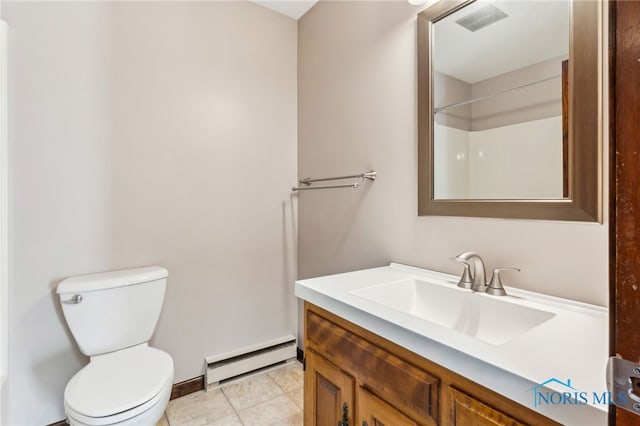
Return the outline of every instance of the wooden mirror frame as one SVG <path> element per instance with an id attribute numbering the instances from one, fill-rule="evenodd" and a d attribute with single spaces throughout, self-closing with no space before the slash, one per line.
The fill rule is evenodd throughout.
<path id="1" fill-rule="evenodd" d="M 602 2 L 598 0 L 570 0 L 570 56 L 568 74 L 569 85 L 568 146 L 568 198 L 553 200 L 460 200 L 434 199 L 433 162 L 433 111 L 432 32 L 434 23 L 475 1 L 471 0 L 441 0 L 418 15 L 418 173 L 418 215 L 514 218 L 595 222 L 602 222 L 602 119 L 603 115 L 602 90 Z"/>

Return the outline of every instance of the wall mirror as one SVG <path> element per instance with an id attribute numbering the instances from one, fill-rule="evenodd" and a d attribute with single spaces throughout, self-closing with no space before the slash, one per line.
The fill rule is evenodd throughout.
<path id="1" fill-rule="evenodd" d="M 586 0 L 557 0 L 551 1 L 519 0 L 471 1 L 443 0 L 418 15 L 418 62 L 419 214 L 585 221 L 601 221 L 602 142 L 601 61 L 601 2 Z"/>

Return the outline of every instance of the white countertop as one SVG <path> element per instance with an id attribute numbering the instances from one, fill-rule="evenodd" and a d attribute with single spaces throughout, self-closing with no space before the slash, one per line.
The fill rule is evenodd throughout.
<path id="1" fill-rule="evenodd" d="M 591 403 L 593 392 L 600 394 L 606 391 L 605 369 L 608 357 L 608 312 L 606 308 L 506 287 L 508 295 L 503 300 L 555 313 L 554 317 L 519 336 L 501 345 L 489 344 L 453 330 L 355 295 L 352 291 L 371 286 L 409 279 L 435 279 L 455 287 L 459 277 L 393 263 L 388 266 L 298 281 L 295 286 L 296 296 L 342 317 L 440 365 L 563 424 L 584 426 L 607 424 L 607 405 Z M 588 404 L 539 404 L 534 408 L 534 387 L 552 378 L 565 382 L 571 379 L 571 386 L 578 391 L 587 393 Z M 559 392 L 572 391 L 552 381 L 545 386 L 546 390 Z"/>

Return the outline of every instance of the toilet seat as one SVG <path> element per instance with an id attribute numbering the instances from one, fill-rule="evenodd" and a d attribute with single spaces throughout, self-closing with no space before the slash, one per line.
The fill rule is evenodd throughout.
<path id="1" fill-rule="evenodd" d="M 68 423 L 72 426 L 77 425 L 96 426 L 121 425 L 138 425 L 147 426 L 151 424 L 155 424 L 162 415 L 168 403 L 172 388 L 172 380 L 170 380 L 162 391 L 151 400 L 144 404 L 127 411 L 110 416 L 104 417 L 91 417 L 85 416 L 75 411 L 65 403 L 65 412 L 67 416 Z"/>
<path id="2" fill-rule="evenodd" d="M 173 361 L 167 353 L 148 346 L 147 343 L 107 354 L 92 357 L 90 363 L 73 376 L 66 387 L 64 400 L 67 416 L 84 424 L 93 425 L 105 425 L 123 422 L 149 410 L 159 402 L 168 398 L 171 390 L 173 378 Z"/>

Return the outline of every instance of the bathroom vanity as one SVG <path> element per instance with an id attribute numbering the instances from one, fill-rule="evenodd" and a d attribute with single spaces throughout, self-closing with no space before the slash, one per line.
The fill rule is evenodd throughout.
<path id="1" fill-rule="evenodd" d="M 508 296 L 499 297 L 476 293 L 456 287 L 458 277 L 397 264 L 384 267 L 298 281 L 295 295 L 305 300 L 305 425 L 497 425 L 606 424 L 607 405 L 541 403 L 535 399 L 537 392 L 563 393 L 567 390 L 563 384 L 570 380 L 570 385 L 578 391 L 605 393 L 605 366 L 607 359 L 607 313 L 603 308 L 528 292 L 507 287 Z"/>

